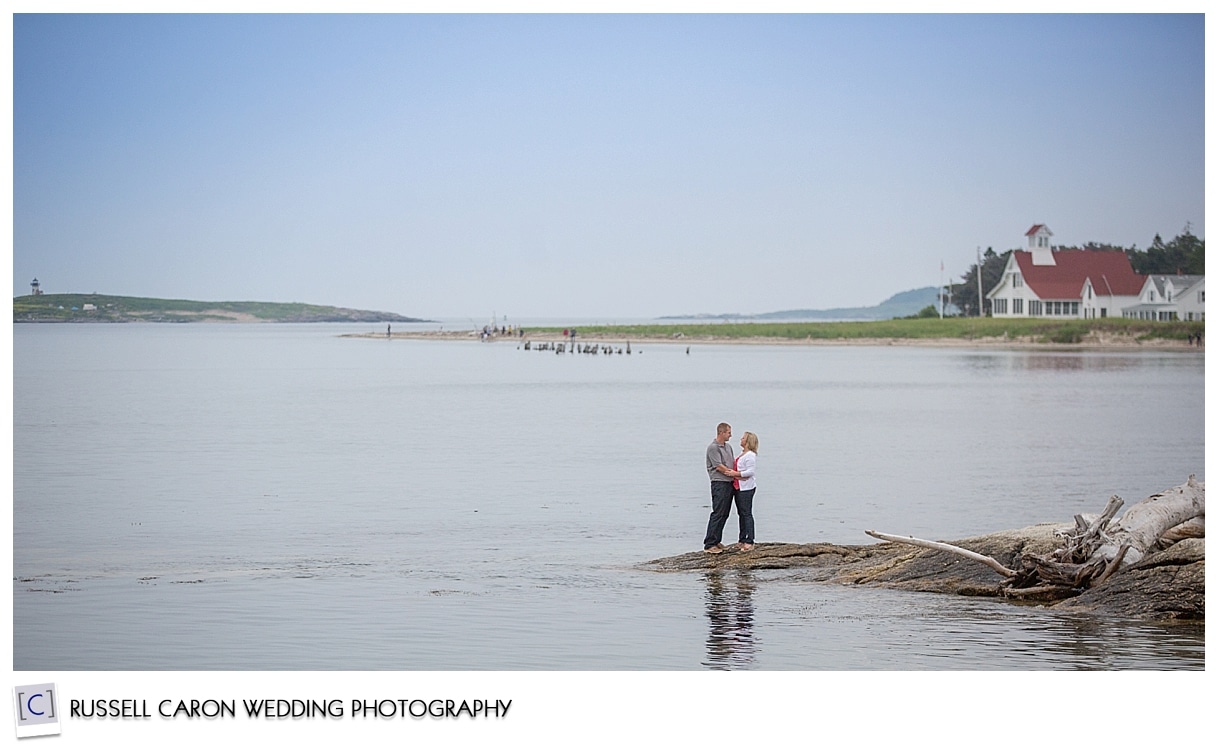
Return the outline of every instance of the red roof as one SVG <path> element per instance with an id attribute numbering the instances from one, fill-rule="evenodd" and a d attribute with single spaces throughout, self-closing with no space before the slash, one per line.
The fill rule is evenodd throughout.
<path id="1" fill-rule="evenodd" d="M 1031 236 L 1037 233 L 1041 229 L 1046 226 L 1042 224 L 1034 224 L 1025 234 L 1025 236 Z"/>
<path id="2" fill-rule="evenodd" d="M 1135 273 L 1125 253 L 1121 251 L 1096 251 L 1074 250 L 1052 252 L 1056 266 L 1038 266 L 1033 264 L 1031 251 L 1016 250 L 1013 254 L 1026 284 L 1042 299 L 1080 299 L 1085 281 L 1090 278 L 1094 292 L 1098 295 L 1137 296 L 1141 291 L 1146 278 Z"/>

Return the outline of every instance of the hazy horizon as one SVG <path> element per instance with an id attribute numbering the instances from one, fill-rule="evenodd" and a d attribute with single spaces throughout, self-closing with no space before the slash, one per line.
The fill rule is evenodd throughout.
<path id="1" fill-rule="evenodd" d="M 14 296 L 26 294 L 35 276 L 46 291 L 210 300 L 241 298 L 379 310 L 415 317 L 644 316 L 870 307 L 900 292 L 960 278 L 980 250 L 1021 248 L 1030 225 L 1048 223 L 1057 244 L 1109 243 L 1146 248 L 1157 233 L 1167 241 L 1186 228 L 1204 239 L 1204 15 L 14 15 L 13 19 Z"/>
<path id="2" fill-rule="evenodd" d="M 863 306 L 841 306 L 830 308 L 785 308 L 768 310 L 745 314 L 738 314 L 708 310 L 693 311 L 655 316 L 640 316 L 629 314 L 618 314 L 616 318 L 643 318 L 660 319 L 667 318 L 680 319 L 702 317 L 737 316 L 744 317 L 761 316 L 777 313 L 807 312 L 816 313 L 872 308 L 883 305 L 899 295 L 935 289 L 934 285 L 900 291 L 874 304 Z M 47 293 L 43 295 L 62 295 L 128 297 L 137 297 L 174 302 L 181 301 L 207 303 L 248 303 L 282 302 L 288 304 L 298 304 L 313 305 L 382 313 L 399 313 L 395 311 L 377 308 L 342 306 L 312 302 L 308 300 L 284 301 L 267 301 L 255 298 L 232 299 L 228 298 L 167 298 L 163 297 L 118 295 L 106 292 L 81 292 Z M 444 316 L 444 319 L 463 318 L 459 316 Z M 13 297 L 28 297 L 31 293 L 27 293 Z M 543 315 L 530 317 L 563 317 Z M 420 321 L 427 318 L 415 317 Z M 501 315 L 493 311 L 491 315 Z"/>

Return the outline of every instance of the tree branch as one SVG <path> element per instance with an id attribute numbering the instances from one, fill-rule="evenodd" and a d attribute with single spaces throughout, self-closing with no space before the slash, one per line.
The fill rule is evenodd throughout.
<path id="1" fill-rule="evenodd" d="M 909 537 L 896 536 L 869 530 L 865 533 L 877 539 L 886 541 L 906 544 L 955 554 L 984 564 L 1005 577 L 1015 577 L 1017 572 L 1006 567 L 991 557 L 948 544 Z"/>

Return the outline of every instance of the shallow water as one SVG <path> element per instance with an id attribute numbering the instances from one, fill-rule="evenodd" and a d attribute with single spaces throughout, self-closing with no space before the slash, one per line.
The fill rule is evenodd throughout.
<path id="1" fill-rule="evenodd" d="M 1203 669 L 1204 629 L 1078 617 L 984 600 L 811 584 L 794 572 L 661 574 L 637 568 L 642 561 L 698 549 L 710 504 L 702 455 L 720 419 L 759 434 L 758 538 L 762 541 L 869 543 L 866 528 L 947 540 L 1098 511 L 1114 492 L 1131 502 L 1204 473 L 1203 356 L 1189 353 L 1040 352 L 872 347 L 691 346 L 633 344 L 631 355 L 557 355 L 495 344 L 340 338 L 340 333 L 372 329 L 331 325 L 14 326 L 14 664 L 16 669 L 648 670 L 726 668 L 777 670 Z"/>

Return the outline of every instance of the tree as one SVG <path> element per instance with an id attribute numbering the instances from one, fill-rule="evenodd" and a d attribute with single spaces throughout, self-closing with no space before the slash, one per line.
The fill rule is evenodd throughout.
<path id="1" fill-rule="evenodd" d="M 983 255 L 981 268 L 982 292 L 979 303 L 977 287 L 977 264 L 972 265 L 967 273 L 962 276 L 962 285 L 953 285 L 953 302 L 965 316 L 976 316 L 990 313 L 990 303 L 984 299 L 984 295 L 991 291 L 997 284 L 1001 277 L 1011 253 L 1010 250 L 998 255 L 990 246 Z"/>
<path id="2" fill-rule="evenodd" d="M 1183 233 L 1165 243 L 1159 234 L 1155 235 L 1151 245 L 1146 251 L 1139 251 L 1135 248 L 1125 250 L 1136 273 L 1144 275 L 1155 274 L 1204 274 L 1204 241 L 1192 235 L 1190 226 L 1186 226 Z"/>
<path id="3" fill-rule="evenodd" d="M 1089 241 L 1081 246 L 1066 246 L 1054 247 L 1054 251 L 1071 251 L 1078 250 L 1102 252 L 1111 252 L 1120 251 L 1128 254 L 1131 250 L 1136 250 L 1136 245 L 1129 247 L 1125 247 L 1107 243 L 1098 243 L 1093 241 Z"/>
<path id="4" fill-rule="evenodd" d="M 939 310 L 937 306 L 933 304 L 926 306 L 915 314 L 902 317 L 905 319 L 938 318 L 939 316 Z"/>
<path id="5" fill-rule="evenodd" d="M 1089 241 L 1082 246 L 1082 250 L 1107 252 L 1126 251 L 1130 250 L 1124 247 L 1112 244 L 1100 243 Z M 1135 246 L 1131 247 L 1136 249 L 1136 243 Z"/>

